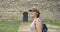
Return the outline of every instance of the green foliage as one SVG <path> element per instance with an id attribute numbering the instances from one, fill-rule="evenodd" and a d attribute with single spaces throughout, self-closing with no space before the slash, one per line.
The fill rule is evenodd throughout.
<path id="1" fill-rule="evenodd" d="M 58 21 L 46 21 L 47 24 L 55 25 L 56 26 L 60 26 L 60 22 Z"/>
<path id="2" fill-rule="evenodd" d="M 17 32 L 17 31 L 19 27 L 19 23 L 21 22 L 17 21 L 13 21 L 13 22 L 5 20 L 6 21 L 2 20 L 0 22 L 0 29 L 1 27 L 0 32 Z M 4 29 L 4 27 L 5 27 L 5 28 Z"/>
<path id="3" fill-rule="evenodd" d="M 0 32 L 18 32 L 15 30 L 0 30 Z"/>

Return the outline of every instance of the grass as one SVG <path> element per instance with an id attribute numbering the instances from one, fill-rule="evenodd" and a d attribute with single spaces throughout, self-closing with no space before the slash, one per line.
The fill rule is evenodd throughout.
<path id="1" fill-rule="evenodd" d="M 10 21 L 6 21 L 2 20 L 1 22 L 0 20 L 0 32 L 17 32 L 20 22 L 21 21 L 12 21 L 14 22 Z"/>
<path id="2" fill-rule="evenodd" d="M 60 22 L 54 21 L 56 22 L 50 21 L 51 22 L 47 21 L 46 22 L 46 23 L 51 25 L 60 26 Z"/>
<path id="3" fill-rule="evenodd" d="M 0 30 L 0 32 L 18 32 L 15 30 Z"/>

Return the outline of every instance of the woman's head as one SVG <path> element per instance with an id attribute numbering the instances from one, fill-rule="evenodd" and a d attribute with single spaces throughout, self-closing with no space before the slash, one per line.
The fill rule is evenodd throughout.
<path id="1" fill-rule="evenodd" d="M 36 8 L 33 8 L 29 9 L 29 14 L 32 18 L 35 17 L 39 18 L 40 13 Z"/>

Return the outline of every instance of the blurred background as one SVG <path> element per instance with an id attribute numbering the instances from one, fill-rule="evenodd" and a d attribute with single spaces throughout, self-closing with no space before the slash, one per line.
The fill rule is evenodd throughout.
<path id="1" fill-rule="evenodd" d="M 0 32 L 29 32 L 30 28 L 29 30 L 29 26 L 31 23 L 32 22 L 31 19 L 28 14 L 28 9 L 34 7 L 38 9 L 41 14 L 40 17 L 45 24 L 46 24 L 48 28 L 48 32 L 60 32 L 60 0 L 0 0 Z"/>

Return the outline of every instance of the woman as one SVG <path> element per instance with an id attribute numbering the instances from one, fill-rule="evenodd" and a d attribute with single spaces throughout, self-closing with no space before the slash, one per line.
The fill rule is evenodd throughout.
<path id="1" fill-rule="evenodd" d="M 31 8 L 33 9 L 29 9 L 29 13 L 30 17 L 34 20 L 33 21 L 30 26 L 30 32 L 42 32 L 42 23 L 40 19 L 39 18 L 40 12 L 35 8 Z"/>

